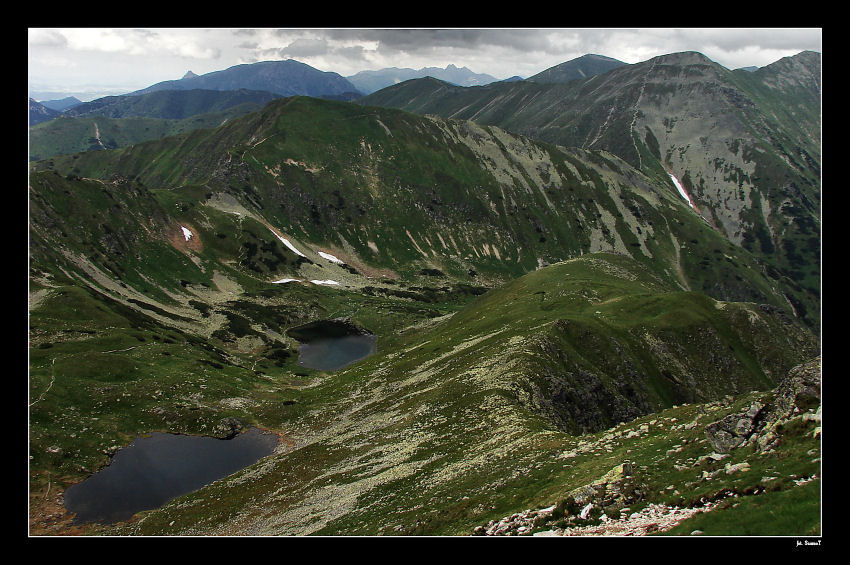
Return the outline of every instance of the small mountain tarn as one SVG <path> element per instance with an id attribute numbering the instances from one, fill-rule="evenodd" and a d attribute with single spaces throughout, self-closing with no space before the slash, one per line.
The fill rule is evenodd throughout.
<path id="1" fill-rule="evenodd" d="M 138 438 L 126 447 L 116 452 L 109 466 L 83 481 L 68 488 L 64 496 L 66 508 L 75 515 L 74 523 L 94 522 L 113 523 L 130 519 L 137 512 L 154 509 L 174 498 L 196 490 L 214 481 L 230 475 L 272 453 L 278 442 L 277 435 L 254 428 L 229 439 L 171 434 L 156 432 L 149 436 Z"/>
<path id="2" fill-rule="evenodd" d="M 300 342 L 298 364 L 304 367 L 324 371 L 338 371 L 377 352 L 377 336 L 343 319 L 317 321 L 288 330 L 286 334 Z"/>

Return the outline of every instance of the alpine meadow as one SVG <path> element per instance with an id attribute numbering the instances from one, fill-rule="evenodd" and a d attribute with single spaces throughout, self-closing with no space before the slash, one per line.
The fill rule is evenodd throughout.
<path id="1" fill-rule="evenodd" d="M 30 98 L 28 186 L 28 531 L 31 536 L 587 536 L 820 537 L 822 525 L 821 460 L 821 53 L 807 50 L 756 69 L 729 69 L 698 52 L 685 50 L 630 64 L 602 55 L 584 55 L 525 79 L 500 80 L 465 68 L 391 69 L 343 77 L 291 59 L 243 64 L 67 106 Z M 161 487 L 185 470 L 191 483 L 155 500 L 146 483 Z M 151 470 L 131 455 L 150 441 Z M 258 450 L 242 463 L 236 460 L 237 440 Z M 116 508 L 126 487 L 140 503 Z M 187 440 L 186 447 L 167 448 L 164 440 Z"/>

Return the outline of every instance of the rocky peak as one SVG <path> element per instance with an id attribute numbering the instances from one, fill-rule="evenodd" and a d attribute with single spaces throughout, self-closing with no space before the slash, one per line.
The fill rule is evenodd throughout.
<path id="1" fill-rule="evenodd" d="M 716 66 L 717 64 L 702 53 L 694 51 L 686 51 L 662 55 L 651 59 L 647 62 L 657 64 L 686 66 L 691 65 L 707 65 Z"/>

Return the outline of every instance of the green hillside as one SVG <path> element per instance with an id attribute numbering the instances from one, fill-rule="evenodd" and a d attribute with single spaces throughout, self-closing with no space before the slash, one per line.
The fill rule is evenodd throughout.
<path id="1" fill-rule="evenodd" d="M 588 252 L 615 251 L 643 261 L 686 290 L 704 291 L 718 299 L 763 301 L 788 309 L 787 300 L 750 254 L 726 241 L 679 198 L 612 155 L 537 144 L 526 138 L 466 122 L 422 118 L 408 113 L 305 98 L 293 98 L 272 102 L 262 111 L 231 121 L 217 129 L 197 130 L 175 137 L 115 151 L 59 157 L 35 164 L 36 168 L 55 171 L 66 176 L 109 179 L 118 174 L 185 203 L 186 213 L 206 215 L 206 209 L 235 205 L 309 247 L 323 248 L 365 274 L 382 273 L 392 278 L 413 275 L 424 269 L 437 270 L 458 281 L 501 282 L 544 265 Z"/>
<path id="2" fill-rule="evenodd" d="M 770 437 L 783 440 L 775 450 L 741 448 L 715 461 L 705 426 L 754 402 L 772 406 L 788 371 L 820 354 L 819 339 L 793 311 L 783 282 L 750 251 L 731 242 L 651 172 L 641 171 L 607 151 L 558 147 L 477 123 L 295 96 L 219 125 L 110 150 L 60 155 L 32 164 L 29 177 L 29 382 L 30 528 L 37 535 L 469 535 L 526 509 L 554 507 L 529 532 L 561 527 L 579 516 L 587 487 L 607 477 L 624 495 L 600 499 L 581 525 L 599 524 L 601 512 L 722 502 L 730 491 L 753 497 L 766 491 L 806 510 L 798 524 L 777 521 L 771 534 L 804 535 L 819 528 L 816 492 L 795 490 L 818 472 L 814 411 L 805 406 L 806 420 L 778 419 Z M 254 425 L 277 432 L 281 441 L 275 453 L 238 473 L 118 525 L 74 524 L 61 506 L 63 491 L 109 463 L 110 456 L 137 436 L 157 431 L 225 437 Z M 327 372 L 301 367 L 292 328 L 323 320 L 343 320 L 377 335 L 377 353 L 341 371 Z M 720 473 L 731 462 L 750 465 L 754 473 Z M 627 482 L 620 470 L 625 459 L 636 463 Z M 758 499 L 744 510 L 765 518 Z"/>
<path id="3" fill-rule="evenodd" d="M 187 91 L 162 91 L 136 96 L 110 96 L 79 105 L 52 120 L 32 126 L 29 131 L 29 157 L 32 162 L 59 155 L 118 148 L 182 133 L 195 129 L 216 127 L 235 117 L 259 110 L 268 102 L 279 97 L 270 93 L 243 90 L 222 92 L 216 91 L 191 90 Z"/>
<path id="4" fill-rule="evenodd" d="M 750 304 L 723 303 L 670 289 L 634 260 L 601 253 L 546 267 L 486 294 L 449 317 L 427 318 L 399 330 L 373 357 L 337 374 L 307 374 L 276 363 L 271 355 L 234 354 L 176 329 L 178 324 L 150 320 L 112 306 L 89 293 L 52 293 L 33 318 L 38 329 L 61 330 L 32 350 L 33 393 L 48 390 L 31 409 L 35 468 L 40 470 L 39 495 L 49 478 L 71 481 L 102 464 L 108 451 L 144 429 L 226 434 L 228 418 L 280 431 L 286 447 L 256 466 L 146 514 L 144 519 L 109 529 L 92 525 L 85 532 L 141 535 L 470 534 L 475 527 L 524 508 L 543 508 L 567 499 L 570 493 L 628 459 L 653 466 L 649 453 L 672 449 L 674 435 L 639 438 L 644 415 L 657 412 L 651 422 L 699 419 L 694 402 L 709 404 L 751 391 L 771 389 L 793 364 L 817 352 L 816 338 L 773 311 Z M 334 298 L 318 289 L 289 286 L 240 296 L 239 315 L 251 315 L 250 303 L 276 306 L 279 327 L 317 315 L 378 309 L 415 323 L 416 312 L 400 313 L 390 300 L 365 302 L 363 295 L 336 292 Z M 661 499 L 673 504 L 684 487 L 659 497 L 646 487 L 633 506 Z M 605 430 L 623 422 L 630 425 L 616 427 L 619 446 L 600 458 L 593 453 L 612 439 Z M 700 492 L 713 497 L 723 490 L 720 484 L 706 484 Z M 693 454 L 710 454 L 690 431 Z M 364 316 L 365 322 L 383 336 L 390 328 Z M 268 312 L 251 321 L 271 326 Z M 69 441 L 65 429 L 86 430 Z M 220 302 L 215 314 L 236 304 Z M 79 320 L 62 314 L 72 306 Z M 646 473 L 653 485 L 663 478 Z"/>
<path id="5" fill-rule="evenodd" d="M 359 103 L 400 108 L 417 113 L 471 120 L 528 136 L 536 140 L 572 147 L 603 150 L 613 153 L 676 193 L 668 174 L 674 174 L 686 189 L 699 213 L 731 242 L 752 252 L 769 264 L 774 277 L 783 279 L 784 292 L 799 316 L 815 327 L 819 321 L 820 271 L 820 53 L 804 52 L 753 72 L 728 70 L 698 53 L 688 52 L 660 56 L 641 63 L 619 67 L 601 75 L 564 84 L 505 83 L 465 89 L 426 79 L 404 83 L 360 99 Z"/>

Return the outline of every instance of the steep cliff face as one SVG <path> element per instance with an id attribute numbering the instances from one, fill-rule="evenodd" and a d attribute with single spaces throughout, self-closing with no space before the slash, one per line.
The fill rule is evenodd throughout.
<path id="1" fill-rule="evenodd" d="M 674 329 L 668 328 L 634 329 L 625 333 L 613 332 L 608 335 L 595 326 L 577 327 L 576 323 L 563 320 L 553 326 L 550 334 L 537 340 L 538 358 L 529 360 L 523 367 L 526 373 L 531 401 L 563 429 L 576 433 L 595 432 L 655 411 L 669 404 L 701 403 L 730 394 L 738 394 L 776 384 L 771 375 L 780 375 L 800 359 L 795 355 L 777 357 L 777 352 L 788 346 L 811 356 L 817 352 L 817 345 L 803 331 L 787 322 L 748 306 L 728 305 L 725 310 L 743 309 L 751 319 L 741 326 L 725 319 L 722 327 L 697 323 Z M 742 340 L 753 337 L 754 326 L 773 329 L 787 339 L 787 343 L 770 343 L 765 350 L 742 348 Z M 701 306 L 695 303 L 680 305 L 688 311 L 670 315 L 690 315 Z"/>
<path id="2" fill-rule="evenodd" d="M 612 428 L 589 438 L 564 458 L 571 460 L 606 452 L 623 453 L 625 461 L 610 468 L 602 466 L 590 480 L 549 505 L 514 513 L 475 527 L 472 535 L 599 536 L 686 535 L 774 535 L 795 531 L 815 536 L 820 534 L 820 511 L 821 364 L 819 356 L 794 367 L 770 393 L 753 394 L 679 408 Z M 776 515 L 794 516 L 782 526 L 774 521 Z M 788 509 L 787 513 L 777 509 L 782 506 Z"/>
<path id="3" fill-rule="evenodd" d="M 821 391 L 822 371 L 821 357 L 819 356 L 793 367 L 773 391 L 772 397 L 765 402 L 757 402 L 750 405 L 746 411 L 730 414 L 706 427 L 706 436 L 717 452 L 727 453 L 736 448 L 750 445 L 762 452 L 775 449 L 780 438 L 780 429 L 795 420 L 810 421 L 820 423 L 822 395 Z M 813 432 L 816 438 L 820 433 L 820 425 Z"/>

